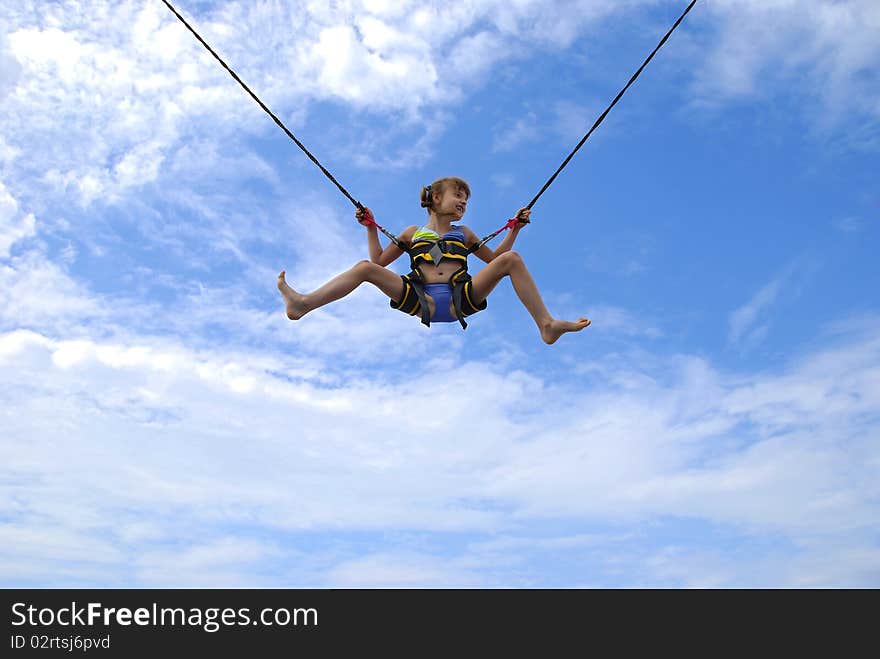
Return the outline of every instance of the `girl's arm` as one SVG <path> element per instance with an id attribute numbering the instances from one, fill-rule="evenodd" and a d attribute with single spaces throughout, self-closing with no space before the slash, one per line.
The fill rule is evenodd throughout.
<path id="1" fill-rule="evenodd" d="M 395 243 L 391 242 L 382 250 L 381 250 L 377 257 L 373 259 L 371 251 L 371 261 L 385 267 L 405 253 Z M 417 228 L 414 224 L 403 231 L 397 238 L 405 245 L 408 245 L 411 241 L 412 236 Z M 375 227 L 370 227 L 374 233 L 377 231 Z M 376 240 L 378 244 L 378 236 Z"/>
<path id="2" fill-rule="evenodd" d="M 475 256 L 488 263 L 500 255 L 511 250 L 520 231 L 525 224 L 529 223 L 530 209 L 523 208 L 518 211 L 516 216 L 518 220 L 517 224 L 508 232 L 496 250 L 492 250 L 487 244 L 483 246 L 475 252 Z M 468 227 L 462 227 L 465 231 L 466 239 L 469 245 L 476 244 L 480 240 Z"/>
<path id="3" fill-rule="evenodd" d="M 404 251 L 394 243 L 390 242 L 378 256 L 373 262 L 385 267 L 394 261 L 402 255 Z M 413 224 L 404 230 L 397 238 L 402 244 L 407 245 L 411 243 L 413 235 L 418 227 Z M 375 230 L 376 227 L 370 227 Z"/>
<path id="4" fill-rule="evenodd" d="M 364 211 L 359 208 L 355 210 L 355 217 L 359 223 L 366 227 L 367 231 L 368 253 L 369 251 L 370 261 L 376 263 L 383 251 L 378 238 L 378 231 L 375 225 L 367 224 L 364 218 Z M 369 208 L 365 207 L 366 211 L 372 214 Z"/>
<path id="5" fill-rule="evenodd" d="M 357 209 L 355 215 L 358 221 L 367 228 L 367 237 L 370 261 L 385 267 L 398 258 L 404 253 L 397 245 L 392 242 L 383 249 L 379 241 L 377 226 L 370 224 L 365 224 L 362 211 Z M 409 243 L 413 234 L 417 227 L 411 225 L 397 238 L 405 244 Z"/>

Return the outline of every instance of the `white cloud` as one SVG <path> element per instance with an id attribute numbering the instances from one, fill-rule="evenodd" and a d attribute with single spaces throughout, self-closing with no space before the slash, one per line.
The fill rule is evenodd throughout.
<path id="1" fill-rule="evenodd" d="M 576 145 L 586 133 L 607 105 L 600 107 L 599 102 L 586 104 L 565 100 L 554 103 L 553 112 L 555 116 L 552 122 L 555 130 L 566 143 Z M 613 124 L 610 120 L 602 123 L 602 133 L 594 134 L 590 137 L 594 144 L 601 135 L 608 137 Z"/>
<path id="2" fill-rule="evenodd" d="M 75 196 L 82 205 L 117 199 L 129 189 L 156 181 L 175 152 L 198 138 L 233 139 L 236 135 L 276 130 L 260 111 L 161 4 L 126 1 L 82 12 L 66 4 L 28 3 L 7 12 L 8 33 L 0 43 L 0 66 L 8 73 L 3 128 L 10 149 L 26 148 L 39 156 L 17 164 L 17 175 L 38 173 L 58 194 Z M 536 49 L 562 49 L 586 29 L 622 7 L 594 1 L 550 5 L 540 2 L 499 3 L 495 0 L 439 9 L 406 2 L 390 7 L 373 3 L 224 3 L 212 11 L 189 6 L 191 20 L 280 116 L 302 121 L 312 103 L 338 98 L 357 110 L 391 112 L 407 119 L 398 124 L 405 131 L 427 117 L 434 130 L 414 147 L 389 155 L 385 139 L 374 139 L 374 153 L 361 155 L 361 165 L 382 161 L 384 166 L 401 166 L 418 157 L 442 133 L 450 115 L 448 106 L 460 103 L 501 59 L 528 57 Z M 806 67 L 815 91 L 834 115 L 853 107 L 875 118 L 879 91 L 865 75 L 879 55 L 871 27 L 878 24 L 876 5 L 868 0 L 812 3 L 806 8 L 794 2 L 757 3 L 744 1 L 707 3 L 700 9 L 723 30 L 719 47 L 706 46 L 698 89 L 702 99 L 725 98 L 757 91 L 756 80 L 776 61 L 791 79 Z M 498 150 L 534 137 L 524 119 L 511 135 L 495 139 Z M 571 109 L 559 108 L 558 129 L 571 133 Z"/>
<path id="3" fill-rule="evenodd" d="M 330 587 L 347 588 L 388 588 L 437 587 L 442 588 L 479 586 L 482 582 L 475 572 L 450 562 L 447 558 L 415 554 L 411 553 L 379 553 L 344 561 L 336 565 L 327 572 L 326 579 Z"/>
<path id="4" fill-rule="evenodd" d="M 655 339 L 663 335 L 663 331 L 650 319 L 638 316 L 627 310 L 618 307 L 600 306 L 590 306 L 589 314 L 595 321 L 597 331 L 613 333 L 629 337 L 643 337 Z"/>
<path id="5" fill-rule="evenodd" d="M 698 70 L 697 94 L 702 103 L 721 104 L 737 98 L 771 98 L 777 95 L 780 83 L 784 83 L 788 92 L 794 84 L 809 98 L 819 102 L 805 107 L 814 126 L 824 130 L 832 129 L 843 119 L 865 118 L 875 125 L 880 118 L 880 90 L 875 77 L 869 75 L 880 58 L 880 42 L 875 38 L 880 26 L 880 6 L 872 0 L 819 1 L 806 3 L 789 0 L 766 2 L 755 0 L 726 0 L 704 3 L 702 9 L 719 25 L 721 32 L 701 58 L 704 63 Z"/>
<path id="6" fill-rule="evenodd" d="M 592 271 L 627 277 L 641 274 L 649 270 L 649 258 L 656 250 L 656 238 L 647 232 L 635 232 L 626 230 L 620 232 L 604 234 L 595 237 L 583 248 L 584 256 L 584 267 Z"/>
<path id="7" fill-rule="evenodd" d="M 16 164 L 16 176 L 42 177 L 55 193 L 88 206 L 98 201 L 117 201 L 131 189 L 159 180 L 163 165 L 195 139 L 234 140 L 239 135 L 275 131 L 274 126 L 162 4 L 130 1 L 93 5 L 86 13 L 73 4 L 30 2 L 7 12 L 7 34 L 0 36 L 0 59 L 8 95 L 0 128 L 14 150 L 25 146 L 34 157 Z M 529 2 L 502 5 L 494 0 L 440 9 L 404 2 L 392 8 L 369 2 L 335 3 L 226 3 L 206 12 L 198 6 L 180 7 L 194 25 L 242 77 L 284 120 L 302 122 L 312 103 L 335 99 L 365 113 L 388 112 L 400 116 L 399 129 L 406 132 L 425 123 L 433 128 L 416 137 L 417 144 L 389 154 L 387 135 L 375 136 L 373 153 L 361 154 L 361 165 L 402 166 L 421 156 L 444 130 L 452 108 L 478 86 L 486 73 L 501 59 L 528 57 L 529 48 L 562 49 L 586 25 L 604 16 L 603 2 L 580 2 L 576 8 Z M 211 162 L 198 163 L 209 170 Z"/>
<path id="8" fill-rule="evenodd" d="M 836 219 L 833 222 L 833 226 L 838 230 L 844 233 L 859 233 L 865 226 L 865 222 L 859 217 L 849 216 Z"/>
<path id="9" fill-rule="evenodd" d="M 0 258 L 9 258 L 11 247 L 18 242 L 36 234 L 36 223 L 34 215 L 30 213 L 23 216 L 19 213 L 19 204 L 6 188 L 2 181 L 0 181 Z"/>
<path id="10" fill-rule="evenodd" d="M 271 585 L 271 581 L 260 577 L 244 577 L 242 568 L 251 568 L 255 563 L 270 561 L 281 553 L 269 543 L 233 537 L 221 537 L 214 540 L 196 543 L 183 549 L 153 549 L 143 553 L 136 558 L 132 567 L 140 582 L 157 587 L 211 587 L 219 583 L 228 584 L 232 587 L 243 587 L 261 585 Z"/>
<path id="11" fill-rule="evenodd" d="M 782 290 L 785 278 L 777 278 L 761 288 L 748 303 L 731 313 L 729 321 L 729 342 L 738 343 L 743 336 L 754 326 L 760 314 L 773 305 Z"/>
<path id="12" fill-rule="evenodd" d="M 541 134 L 537 126 L 537 116 L 531 112 L 526 115 L 518 119 L 510 126 L 500 128 L 495 135 L 493 141 L 493 151 L 500 152 L 507 152 L 512 151 L 525 143 L 537 140 Z"/>
<path id="13" fill-rule="evenodd" d="M 21 155 L 21 150 L 8 144 L 1 134 L 0 136 L 0 164 L 6 164 L 11 162 Z"/>
<path id="14" fill-rule="evenodd" d="M 795 263 L 789 265 L 777 276 L 758 290 L 749 302 L 733 311 L 729 317 L 729 327 L 728 342 L 733 345 L 742 344 L 748 347 L 758 344 L 765 338 L 770 326 L 766 324 L 760 324 L 767 316 L 769 311 L 777 301 L 786 286 L 790 285 L 799 266 Z"/>
<path id="15" fill-rule="evenodd" d="M 495 173 L 491 175 L 490 180 L 494 186 L 503 190 L 513 187 L 516 181 L 515 175 L 508 173 Z"/>
<path id="16" fill-rule="evenodd" d="M 192 45 L 175 25 L 169 28 L 162 4 L 122 2 L 79 12 L 73 5 L 37 3 L 14 16 L 7 25 L 6 56 L 14 58 L 22 72 L 7 103 L 1 124 L 13 148 L 26 148 L 31 157 L 15 161 L 15 177 L 42 178 L 58 196 L 73 198 L 86 207 L 97 200 L 114 201 L 128 190 L 157 180 L 163 160 L 180 145 L 183 133 L 193 129 L 193 117 L 224 118 L 219 124 L 228 127 L 246 124 L 242 117 L 253 111 L 215 70 L 200 65 L 196 56 L 183 61 L 182 49 Z M 216 126 L 206 126 L 208 132 L 216 132 Z"/>
<path id="17" fill-rule="evenodd" d="M 866 487 L 868 474 L 880 457 L 868 418 L 880 401 L 877 373 L 878 342 L 867 337 L 860 344 L 811 356 L 782 377 L 746 375 L 727 379 L 696 361 L 687 369 L 673 368 L 673 384 L 633 378 L 625 390 L 583 399 L 570 413 L 569 420 L 512 451 L 512 456 L 489 479 L 497 496 L 519 496 L 528 513 L 603 515 L 602 510 L 613 511 L 612 517 L 646 513 L 688 515 L 749 527 L 774 527 L 793 534 L 839 534 L 871 529 L 873 485 Z M 864 362 L 861 368 L 855 366 L 856 354 Z"/>
<path id="18" fill-rule="evenodd" d="M 111 571 L 119 569 L 122 546 L 108 526 L 125 527 L 126 543 L 144 548 L 146 558 L 134 578 L 145 583 L 173 583 L 172 557 L 152 540 L 173 536 L 191 550 L 191 571 L 231 584 L 262 582 L 249 551 L 285 566 L 291 557 L 273 541 L 252 547 L 247 536 L 229 545 L 227 526 L 246 521 L 267 533 L 338 529 L 361 530 L 413 529 L 425 533 L 502 534 L 545 519 L 568 519 L 575 530 L 599 523 L 624 529 L 645 519 L 686 516 L 751 535 L 780 534 L 796 544 L 813 543 L 801 556 L 803 566 L 862 551 L 876 519 L 877 486 L 872 476 L 880 462 L 873 419 L 880 408 L 880 351 L 874 319 L 818 353 L 806 354 L 780 374 L 720 373 L 704 360 L 687 357 L 622 360 L 613 369 L 594 369 L 578 388 L 477 361 L 425 360 L 423 371 L 444 387 L 433 390 L 430 410 L 409 377 L 374 379 L 347 362 L 320 361 L 317 366 L 278 351 L 195 351 L 169 341 L 113 342 L 79 338 L 55 339 L 33 332 L 9 332 L 0 339 L 0 370 L 8 384 L 0 409 L 7 410 L 0 456 L 13 478 L 0 490 L 0 504 L 21 538 L 48 522 L 57 525 L 60 547 L 78 537 L 104 537 L 102 554 Z M 459 553 L 453 566 L 432 552 L 422 555 L 403 548 L 350 553 L 289 578 L 309 583 L 438 585 L 496 583 L 478 577 L 486 548 Z M 775 586 L 817 581 L 796 566 L 753 578 Z M 691 574 L 695 583 L 729 584 L 735 577 L 725 554 L 707 575 Z M 856 573 L 830 570 L 824 585 L 867 578 L 869 564 Z M 452 432 L 448 415 L 474 409 L 466 427 Z M 46 569 L 23 560 L 19 563 L 44 580 Z M 655 579 L 669 578 L 668 561 L 656 565 Z M 84 581 L 101 581 L 83 567 Z M 6 549 L 10 561 L 19 562 L 16 551 Z"/>
<path id="19" fill-rule="evenodd" d="M 29 251 L 0 264 L 0 321 L 7 327 L 60 328 L 69 329 L 71 325 L 80 323 L 84 318 L 106 316 L 107 311 L 102 302 L 83 289 L 83 284 L 73 279 L 61 268 L 49 260 L 41 251 Z"/>
<path id="20" fill-rule="evenodd" d="M 15 86 L 21 74 L 21 67 L 18 62 L 8 51 L 8 39 L 6 33 L 0 33 L 0 100 L 3 100 Z M 0 147 L 4 144 L 2 136 L 0 138 Z M 0 148 L 0 155 L 2 153 L 2 148 Z"/>

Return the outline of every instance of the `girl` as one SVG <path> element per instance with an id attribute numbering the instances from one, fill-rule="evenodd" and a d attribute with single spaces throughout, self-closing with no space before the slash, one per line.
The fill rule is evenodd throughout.
<path id="1" fill-rule="evenodd" d="M 503 277 L 509 276 L 517 295 L 533 318 L 545 343 L 552 344 L 564 333 L 579 331 L 590 325 L 590 320 L 582 318 L 575 322 L 554 319 L 545 307 L 534 281 L 519 254 L 511 249 L 522 227 L 529 222 L 530 210 L 524 208 L 517 213 L 517 222 L 495 251 L 485 244 L 473 253 L 488 265 L 472 277 L 467 272 L 467 251 L 480 240 L 467 226 L 452 224 L 461 220 L 466 210 L 471 190 L 465 181 L 456 177 L 447 177 L 436 181 L 422 190 L 421 205 L 427 209 L 429 220 L 425 227 L 409 226 L 398 238 L 408 248 L 414 270 L 407 275 L 398 275 L 385 267 L 405 253 L 393 242 L 383 249 L 379 242 L 377 229 L 370 216 L 358 209 L 355 214 L 358 221 L 366 227 L 370 259 L 358 263 L 309 294 L 298 293 L 286 283 L 284 270 L 279 275 L 277 285 L 285 301 L 288 319 L 297 320 L 309 312 L 347 295 L 363 282 L 372 283 L 390 298 L 392 307 L 413 315 L 419 314 L 426 326 L 433 322 L 460 322 L 465 327 L 464 317 L 486 308 L 486 299 Z"/>

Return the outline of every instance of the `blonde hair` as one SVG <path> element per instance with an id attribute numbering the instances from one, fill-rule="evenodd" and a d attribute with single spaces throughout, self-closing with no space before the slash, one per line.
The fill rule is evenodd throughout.
<path id="1" fill-rule="evenodd" d="M 427 209 L 429 213 L 433 205 L 433 192 L 441 194 L 449 187 L 453 186 L 460 189 L 463 189 L 468 198 L 471 196 L 470 188 L 467 182 L 461 178 L 457 177 L 445 177 L 436 180 L 428 186 L 422 188 L 420 198 L 421 202 L 421 206 Z"/>

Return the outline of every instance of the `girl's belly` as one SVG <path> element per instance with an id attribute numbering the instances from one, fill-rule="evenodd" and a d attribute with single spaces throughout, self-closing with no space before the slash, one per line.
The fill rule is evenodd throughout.
<path id="1" fill-rule="evenodd" d="M 458 268 L 457 262 L 444 259 L 437 265 L 424 263 L 419 266 L 421 272 L 425 283 L 447 283 L 453 274 Z"/>

